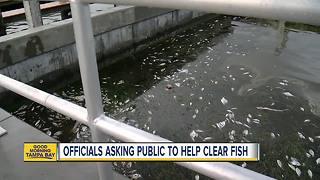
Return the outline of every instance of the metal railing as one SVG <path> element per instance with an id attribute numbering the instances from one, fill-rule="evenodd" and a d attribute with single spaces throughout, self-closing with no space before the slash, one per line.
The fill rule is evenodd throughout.
<path id="1" fill-rule="evenodd" d="M 158 141 L 171 142 L 168 140 L 120 122 L 105 116 L 103 111 L 102 104 L 100 87 L 92 27 L 89 9 L 89 3 L 105 3 L 170 8 L 197 10 L 224 14 L 248 16 L 276 19 L 299 22 L 317 25 L 320 25 L 320 1 L 316 0 L 282 0 L 278 1 L 274 0 L 71 0 L 71 6 L 74 28 L 76 44 L 78 54 L 81 77 L 84 91 L 86 105 L 87 109 L 22 83 L 0 74 L 0 85 L 14 92 L 89 126 L 92 132 L 93 142 L 105 141 L 105 134 L 113 137 L 119 140 L 129 142 L 160 142 Z M 177 164 L 212 178 L 219 179 L 272 179 L 272 178 L 227 162 L 174 162 Z M 113 179 L 111 163 L 99 162 L 98 165 L 100 179 Z"/>

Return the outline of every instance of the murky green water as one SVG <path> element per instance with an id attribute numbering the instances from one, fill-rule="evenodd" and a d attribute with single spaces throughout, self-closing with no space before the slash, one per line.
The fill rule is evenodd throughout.
<path id="1" fill-rule="evenodd" d="M 26 30 L 29 28 L 27 21 L 25 19 L 21 19 L 23 20 L 20 20 L 12 22 L 6 24 L 6 30 L 7 34 L 10 34 Z M 61 14 L 58 9 L 57 12 L 52 13 L 42 14 L 42 16 L 43 24 L 45 25 L 52 24 L 50 23 L 61 21 Z M 95 3 L 90 5 L 90 12 L 94 14 L 95 13 L 101 11 L 105 11 L 111 8 L 113 8 L 113 5 L 107 4 L 99 4 Z"/>
<path id="2" fill-rule="evenodd" d="M 320 57 L 320 35 L 315 32 L 287 27 L 282 31 L 278 23 L 226 17 L 220 19 L 212 19 L 196 24 L 149 47 L 100 71 L 100 76 L 104 107 L 107 114 L 129 124 L 177 142 L 259 142 L 261 146 L 261 162 L 237 163 L 242 166 L 279 179 L 320 179 Z M 86 126 L 76 124 L 72 121 L 39 105 L 28 101 L 12 111 L 17 116 L 53 137 L 65 142 L 90 141 L 90 134 Z M 196 174 L 168 163 L 115 163 L 115 168 L 126 175 L 148 179 L 194 179 Z M 57 88 L 53 88 L 56 95 L 84 106 L 84 98 L 80 81 Z"/>

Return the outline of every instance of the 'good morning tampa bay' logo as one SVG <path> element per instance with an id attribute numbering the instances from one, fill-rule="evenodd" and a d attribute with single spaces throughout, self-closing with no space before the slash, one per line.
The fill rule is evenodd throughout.
<path id="1" fill-rule="evenodd" d="M 57 159 L 57 144 L 55 143 L 24 143 L 24 161 L 56 161 Z"/>

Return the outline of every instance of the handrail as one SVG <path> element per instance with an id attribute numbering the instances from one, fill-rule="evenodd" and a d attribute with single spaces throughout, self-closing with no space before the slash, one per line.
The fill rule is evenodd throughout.
<path id="1" fill-rule="evenodd" d="M 4 87 L 9 90 L 14 92 L 29 99 L 55 111 L 80 122 L 89 125 L 87 118 L 87 109 L 58 97 L 23 83 L 8 77 L 4 75 L 0 74 L 0 86 Z M 219 179 L 226 179 L 253 180 L 260 179 L 258 180 L 271 179 L 272 178 L 227 162 L 174 162 L 177 164 L 212 178 Z M 171 142 L 171 141 L 126 124 L 115 120 L 104 115 L 102 115 L 94 120 L 93 126 L 106 134 L 116 138 L 117 139 L 126 142 Z"/>
<path id="2" fill-rule="evenodd" d="M 320 0 L 71 0 L 71 2 L 79 1 L 89 3 L 106 3 L 124 5 L 146 6 L 150 7 L 169 8 L 179 9 L 194 10 L 198 10 L 200 11 L 231 15 L 252 17 L 272 19 L 289 21 L 303 23 L 314 25 L 320 25 Z"/>

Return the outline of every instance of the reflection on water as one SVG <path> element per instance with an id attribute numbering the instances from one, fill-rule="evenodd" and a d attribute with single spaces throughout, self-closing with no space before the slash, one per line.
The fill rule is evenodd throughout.
<path id="1" fill-rule="evenodd" d="M 27 30 L 29 27 L 26 20 L 24 20 L 26 19 L 12 22 L 6 24 L 6 28 L 7 34 L 10 34 L 25 30 Z M 53 13 L 43 14 L 42 16 L 43 24 L 46 25 L 50 24 L 54 22 L 61 21 L 61 13 L 59 12 L 55 12 L 57 13 Z M 108 10 L 108 9 L 113 8 L 113 5 L 107 4 L 100 4 L 96 3 L 94 4 L 90 4 L 90 12 L 92 13 L 96 13 L 96 12 Z"/>
<path id="2" fill-rule="evenodd" d="M 320 40 L 319 34 L 313 32 L 286 28 L 273 22 L 268 24 L 257 21 L 246 21 L 236 18 L 225 17 L 220 19 L 211 19 L 190 27 L 150 46 L 142 52 L 138 52 L 127 58 L 100 71 L 100 76 L 103 100 L 107 114 L 133 126 L 178 142 L 261 142 L 261 162 L 237 163 L 242 166 L 279 179 L 320 179 L 320 119 L 319 115 L 320 89 L 320 54 L 319 50 Z M 22 105 L 14 114 L 52 136 L 62 141 L 90 141 L 90 134 L 87 127 L 83 125 L 75 125 L 73 121 L 33 103 Z M 134 178 L 155 179 L 199 179 L 198 175 L 184 169 L 168 163 L 150 163 L 118 162 L 113 165 L 120 172 Z M 84 106 L 84 98 L 80 80 L 55 91 L 56 95 Z M 279 33 L 284 39 L 279 38 Z"/>

